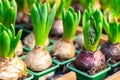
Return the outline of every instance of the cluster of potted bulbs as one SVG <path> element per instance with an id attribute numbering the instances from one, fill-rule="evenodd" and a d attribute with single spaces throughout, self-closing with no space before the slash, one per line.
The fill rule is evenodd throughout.
<path id="1" fill-rule="evenodd" d="M 100 80 L 105 78 L 110 70 L 115 67 L 114 64 L 117 64 L 117 67 L 120 63 L 119 61 L 120 59 L 120 26 L 119 17 L 120 19 L 119 13 L 120 11 L 119 6 L 120 0 L 115 0 L 114 5 L 112 0 L 110 0 L 109 5 L 104 4 L 108 3 L 103 0 L 100 2 L 103 4 L 102 9 L 109 7 L 103 14 L 100 9 L 93 9 L 99 1 L 97 0 L 92 0 L 87 2 L 87 0 L 78 0 L 81 4 L 83 6 L 83 10 L 79 10 L 75 12 L 73 8 L 69 6 L 72 4 L 72 0 L 35 0 L 0 0 L 0 80 L 30 80 L 34 78 L 36 80 L 42 80 L 46 79 L 45 75 L 49 75 L 47 77 L 54 75 L 57 69 L 64 66 L 73 71 L 77 73 L 77 78 L 81 80 Z M 16 34 L 15 27 L 15 22 L 21 24 L 25 19 L 25 24 L 30 23 L 33 28 L 33 31 L 21 41 L 22 31 L 25 31 L 21 29 Z M 102 28 L 108 36 L 108 40 L 103 45 L 99 45 L 100 38 L 102 34 Z M 78 36 L 76 40 L 75 36 L 76 32 L 81 20 L 81 14 L 82 16 L 82 23 L 83 33 Z M 22 42 L 24 42 L 24 45 L 29 47 L 31 49 L 26 54 L 22 54 L 23 50 Z M 17 6 L 20 11 L 17 16 Z M 78 49 L 80 50 L 77 54 L 76 51 Z M 79 46 L 77 49 L 75 45 Z M 22 58 L 19 56 L 24 56 Z"/>

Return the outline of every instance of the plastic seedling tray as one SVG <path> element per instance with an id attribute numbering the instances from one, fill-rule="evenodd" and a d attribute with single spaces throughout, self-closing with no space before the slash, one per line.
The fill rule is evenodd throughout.
<path id="1" fill-rule="evenodd" d="M 51 76 L 51 74 L 54 75 L 56 71 L 56 70 L 59 66 L 59 65 L 53 62 L 54 66 L 51 67 L 43 71 L 39 72 L 34 72 L 30 70 L 28 70 L 28 72 L 34 75 L 34 80 L 41 80 L 42 78 L 47 76 L 48 78 L 50 74 Z"/>
<path id="2" fill-rule="evenodd" d="M 108 66 L 109 67 L 93 75 L 90 75 L 75 68 L 70 65 L 70 63 L 68 63 L 67 65 L 67 69 L 68 68 L 73 71 L 76 72 L 76 73 L 78 80 L 104 80 L 104 78 L 106 78 L 108 71 L 112 70 L 111 69 L 111 68 L 112 67 Z"/>
<path id="3" fill-rule="evenodd" d="M 32 80 L 34 77 L 34 75 L 30 73 L 29 73 L 31 76 L 23 80 Z"/>
<path id="4" fill-rule="evenodd" d="M 109 61 L 111 60 L 108 60 L 108 63 L 111 67 L 111 71 L 110 69 L 109 74 L 112 74 L 118 71 L 119 69 L 120 71 L 119 65 L 120 67 L 120 61 L 116 62 L 117 63 L 111 64 Z"/>
<path id="5" fill-rule="evenodd" d="M 15 25 L 15 29 L 17 33 L 21 28 L 23 30 L 22 34 L 25 34 L 21 36 L 23 37 L 20 39 L 22 39 L 26 36 L 31 33 L 31 31 L 27 29 L 26 29 L 24 25 Z"/>
<path id="6" fill-rule="evenodd" d="M 58 60 L 53 58 L 53 62 L 54 62 L 60 65 L 64 65 L 76 59 L 74 58 L 76 57 L 69 59 L 62 62 L 58 61 Z"/>

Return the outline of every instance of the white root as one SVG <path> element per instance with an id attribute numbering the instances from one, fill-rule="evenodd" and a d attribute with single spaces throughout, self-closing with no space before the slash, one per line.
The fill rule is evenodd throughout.
<path id="1" fill-rule="evenodd" d="M 18 56 L 22 55 L 23 52 L 23 48 L 22 41 L 20 40 L 15 50 L 16 55 Z"/>
<path id="2" fill-rule="evenodd" d="M 31 49 L 33 49 L 35 45 L 35 41 L 34 34 L 32 31 L 26 38 L 25 36 L 24 43 L 24 44 L 30 48 Z M 49 45 L 49 39 L 48 37 L 45 43 L 45 47 Z"/>
<path id="3" fill-rule="evenodd" d="M 57 41 L 56 41 L 53 46 L 52 51 L 53 56 L 58 56 L 63 59 L 69 59 L 75 56 L 75 48 L 73 44 L 73 42 L 66 41 L 62 39 L 61 39 Z"/>
<path id="4" fill-rule="evenodd" d="M 50 55 L 47 51 L 42 48 L 38 47 L 40 48 L 34 48 L 31 52 L 27 53 L 27 55 L 25 61 L 25 62 L 29 68 L 30 69 L 34 71 L 42 71 L 48 68 L 52 65 L 52 60 Z"/>
<path id="5" fill-rule="evenodd" d="M 26 65 L 19 57 L 15 56 L 15 57 L 10 59 L 8 58 L 1 58 L 0 56 L 0 80 L 18 80 L 18 78 L 21 78 L 25 76 L 26 75 L 25 72 L 26 74 L 26 69 L 27 69 Z"/>

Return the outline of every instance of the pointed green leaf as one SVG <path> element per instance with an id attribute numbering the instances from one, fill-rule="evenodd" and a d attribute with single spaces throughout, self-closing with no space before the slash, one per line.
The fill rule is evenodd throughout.
<path id="1" fill-rule="evenodd" d="M 106 13 L 107 12 L 104 12 L 103 17 L 103 27 L 105 31 L 107 34 L 108 36 L 109 34 L 109 26 L 107 22 Z"/>
<path id="2" fill-rule="evenodd" d="M 14 13 L 15 11 L 14 16 L 14 22 L 12 24 L 16 25 L 15 24 L 15 22 L 17 15 L 17 5 L 15 0 L 10 0 L 9 2 L 12 8 L 13 6 L 14 10 Z"/>
<path id="3" fill-rule="evenodd" d="M 41 11 L 40 15 L 41 19 L 40 17 L 41 21 L 42 31 L 41 30 L 42 34 L 40 35 L 44 35 L 46 24 L 48 12 L 47 11 L 47 4 L 45 2 L 41 7 Z"/>
<path id="4" fill-rule="evenodd" d="M 65 17 L 65 9 L 63 9 L 62 12 L 62 20 L 64 23 Z"/>
<path id="5" fill-rule="evenodd" d="M 4 25 L 0 23 L 0 34 L 3 30 L 7 30 L 5 26 Z"/>
<path id="6" fill-rule="evenodd" d="M 80 21 L 81 15 L 80 10 L 78 10 L 77 15 L 77 24 L 78 26 Z"/>
<path id="7" fill-rule="evenodd" d="M 8 13 L 7 12 L 10 7 L 10 5 L 9 0 L 2 0 L 4 9 L 4 23 L 5 22 L 7 18 L 5 18 L 5 17 Z"/>
<path id="8" fill-rule="evenodd" d="M 64 33 L 63 34 L 64 38 L 72 38 L 73 36 L 73 32 L 74 34 L 73 30 L 75 26 L 74 25 L 74 18 L 71 12 L 67 11 L 69 12 L 66 12 L 66 15 L 65 22 L 63 22 Z"/>
<path id="9" fill-rule="evenodd" d="M 0 0 L 0 22 L 3 23 L 4 21 L 4 10 L 2 0 Z"/>
<path id="10" fill-rule="evenodd" d="M 31 9 L 31 18 L 33 26 L 35 37 L 35 44 L 37 45 L 41 44 L 41 43 L 40 39 L 41 41 L 41 35 L 39 34 L 43 33 L 41 31 L 42 29 L 40 19 L 40 15 L 37 8 L 35 3 L 34 3 Z"/>
<path id="11" fill-rule="evenodd" d="M 86 24 L 89 20 L 90 16 L 89 18 L 89 14 L 85 9 L 84 15 L 83 13 L 83 18 L 82 22 L 83 30 Z"/>
<path id="12" fill-rule="evenodd" d="M 15 23 L 16 17 L 16 13 L 13 7 L 10 7 L 7 11 L 7 15 L 5 15 L 5 20 L 4 25 L 8 28 L 10 28 L 10 25 Z"/>
<path id="13" fill-rule="evenodd" d="M 120 42 L 120 23 L 118 26 L 118 31 L 117 42 Z"/>
<path id="14" fill-rule="evenodd" d="M 15 36 L 15 30 L 13 24 L 11 24 L 9 30 L 10 28 L 10 32 L 11 31 L 13 36 Z"/>
<path id="15" fill-rule="evenodd" d="M 111 41 L 114 45 L 116 43 L 118 34 L 118 30 L 117 27 L 118 29 L 117 24 L 118 23 L 112 22 L 109 24 L 109 30 L 110 34 L 109 37 L 110 43 Z"/>
<path id="16" fill-rule="evenodd" d="M 10 57 L 13 57 L 14 56 L 14 52 L 17 45 L 20 39 L 22 34 L 22 30 L 19 30 L 19 31 L 16 37 L 12 43 L 11 41 L 10 47 L 11 47 L 8 55 L 6 56 Z M 13 43 L 14 43 L 14 44 L 13 45 Z"/>
<path id="17" fill-rule="evenodd" d="M 10 49 L 10 41 L 9 36 L 5 30 L 1 33 L 0 34 L 0 57 L 5 57 L 3 58 L 7 57 L 7 55 Z M 0 26 L 1 28 L 1 24 Z"/>
<path id="18" fill-rule="evenodd" d="M 46 40 L 48 36 L 51 29 L 53 23 L 55 19 L 56 11 L 56 5 L 55 3 L 50 13 L 47 18 L 46 26 L 45 35 L 44 33 L 44 38 L 43 42 L 45 43 Z"/>

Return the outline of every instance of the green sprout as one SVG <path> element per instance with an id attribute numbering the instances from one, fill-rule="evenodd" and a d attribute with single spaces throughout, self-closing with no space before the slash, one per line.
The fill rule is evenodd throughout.
<path id="1" fill-rule="evenodd" d="M 89 4 L 94 5 L 94 4 L 96 0 L 79 0 L 79 1 L 82 5 L 84 9 L 87 9 L 89 5 Z"/>
<path id="2" fill-rule="evenodd" d="M 50 5 L 45 3 L 41 5 L 37 2 L 35 3 L 34 3 L 31 9 L 31 18 L 33 26 L 33 28 L 35 36 L 35 42 L 36 46 L 44 46 L 45 44 L 46 39 L 47 39 L 51 28 L 55 18 L 56 12 L 56 6 L 55 4 L 50 12 Z"/>
<path id="3" fill-rule="evenodd" d="M 108 0 L 110 1 L 106 0 L 100 0 L 101 6 L 102 4 L 102 8 L 104 11 L 107 7 L 108 11 L 110 8 L 110 2 L 112 1 Z"/>
<path id="4" fill-rule="evenodd" d="M 22 32 L 22 30 L 20 30 L 16 36 L 15 38 L 15 32 L 14 27 L 12 24 L 8 30 L 4 25 L 0 23 L 0 57 L 7 58 L 12 58 L 15 54 L 15 52 L 14 52 L 17 45 L 20 39 Z"/>
<path id="5" fill-rule="evenodd" d="M 24 12 L 26 10 L 28 6 L 27 4 L 27 0 L 15 0 L 17 4 L 18 8 L 18 10 L 20 10 Z"/>
<path id="6" fill-rule="evenodd" d="M 15 24 L 15 22 L 17 14 L 17 6 L 15 0 L 0 0 L 0 23 L 2 23 L 8 28 L 9 28 L 11 24 Z"/>
<path id="7" fill-rule="evenodd" d="M 103 6 L 102 6 L 104 9 L 107 8 L 106 11 L 110 12 L 110 16 L 111 20 L 112 18 L 116 18 L 116 19 L 120 18 L 120 10 L 119 3 L 120 5 L 120 0 L 112 0 L 106 1 L 108 0 L 102 0 L 101 2 Z M 110 20 L 110 19 L 109 18 L 109 20 Z"/>
<path id="8" fill-rule="evenodd" d="M 93 10 L 90 6 L 88 10 L 85 10 L 84 14 L 83 15 L 83 21 L 82 22 L 83 26 L 84 40 L 84 48 L 87 50 L 92 51 L 96 51 L 96 49 L 97 49 L 100 38 L 102 31 L 102 14 L 100 10 Z"/>
<path id="9" fill-rule="evenodd" d="M 108 36 L 109 41 L 113 44 L 119 43 L 120 41 L 120 23 L 117 23 L 117 22 L 113 20 L 114 21 L 110 20 L 109 21 L 108 23 L 106 17 L 106 12 L 104 12 L 103 19 L 103 27 Z"/>
<path id="10" fill-rule="evenodd" d="M 41 0 L 27 0 L 28 6 L 31 7 L 32 7 L 33 4 L 37 1 L 39 3 L 41 3 Z"/>
<path id="11" fill-rule="evenodd" d="M 69 8 L 67 12 L 66 13 L 64 9 L 62 13 L 62 18 L 63 26 L 64 30 L 63 37 L 67 39 L 72 39 L 74 36 L 77 28 L 79 24 L 80 18 L 80 11 L 76 12 L 75 13 L 73 8 Z"/>
<path id="12" fill-rule="evenodd" d="M 58 19 L 61 19 L 62 18 L 62 11 L 64 7 L 65 9 L 68 9 L 70 7 L 72 0 L 61 0 L 61 2 L 60 5 L 58 6 L 58 8 L 57 8 L 57 13 L 56 13 L 56 16 Z M 58 2 L 56 1 L 56 2 Z M 57 4 L 57 3 L 56 4 Z"/>
<path id="13" fill-rule="evenodd" d="M 113 17 L 120 18 L 120 5 L 119 7 L 120 3 L 120 0 L 110 0 L 110 4 L 111 14 Z"/>

